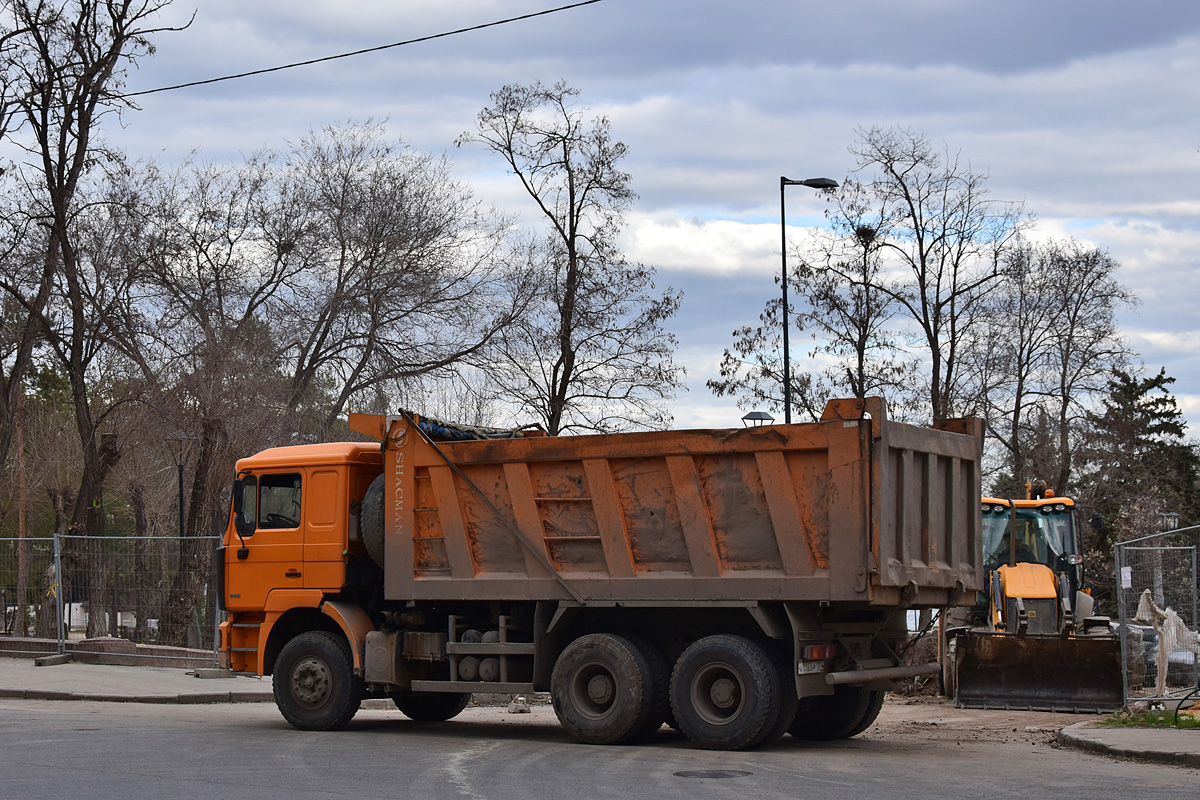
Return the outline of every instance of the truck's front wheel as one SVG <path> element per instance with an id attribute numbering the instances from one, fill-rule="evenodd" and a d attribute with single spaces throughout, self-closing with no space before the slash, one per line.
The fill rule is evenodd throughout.
<path id="1" fill-rule="evenodd" d="M 285 645 L 276 661 L 273 677 L 273 692 L 276 703 L 284 718 L 296 728 L 304 730 L 332 730 L 345 726 L 358 710 L 363 694 L 363 682 L 353 674 L 351 654 L 344 641 L 327 632 L 316 631 L 299 634 Z"/>

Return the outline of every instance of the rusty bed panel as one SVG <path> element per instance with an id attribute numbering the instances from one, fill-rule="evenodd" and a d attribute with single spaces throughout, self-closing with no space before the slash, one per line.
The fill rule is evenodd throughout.
<path id="1" fill-rule="evenodd" d="M 385 449 L 386 593 L 389 598 L 436 599 L 479 597 L 510 599 L 839 600 L 895 604 L 899 591 L 915 585 L 917 603 L 943 604 L 955 588 L 973 589 L 978 578 L 978 488 L 978 444 L 975 437 L 888 422 L 881 402 L 868 407 L 839 406 L 832 418 L 818 423 L 733 430 L 663 432 L 433 444 L 420 437 L 404 418 L 388 418 Z"/>

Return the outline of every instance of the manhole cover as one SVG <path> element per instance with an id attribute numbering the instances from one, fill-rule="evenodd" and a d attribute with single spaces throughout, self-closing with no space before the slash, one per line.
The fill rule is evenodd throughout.
<path id="1" fill-rule="evenodd" d="M 752 775 L 752 772 L 737 770 L 690 770 L 673 773 L 675 776 L 689 778 L 711 778 L 715 779 L 744 777 Z"/>

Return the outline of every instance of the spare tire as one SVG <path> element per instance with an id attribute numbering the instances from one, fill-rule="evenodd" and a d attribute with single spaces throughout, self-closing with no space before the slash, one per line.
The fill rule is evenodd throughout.
<path id="1" fill-rule="evenodd" d="M 364 495 L 360 517 L 360 530 L 364 546 L 374 563 L 382 568 L 384 564 L 384 525 L 383 521 L 384 511 L 384 476 L 381 474 L 375 478 Z"/>

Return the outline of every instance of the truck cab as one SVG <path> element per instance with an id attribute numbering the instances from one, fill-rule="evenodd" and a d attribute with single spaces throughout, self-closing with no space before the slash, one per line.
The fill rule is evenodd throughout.
<path id="1" fill-rule="evenodd" d="M 265 650 L 257 646 L 260 634 L 265 639 L 286 610 L 297 607 L 319 607 L 325 599 L 355 594 L 355 587 L 374 583 L 376 571 L 362 546 L 358 522 L 359 511 L 365 490 L 382 469 L 382 457 L 378 445 L 351 442 L 272 448 L 237 462 L 233 510 L 220 550 L 222 606 L 232 617 L 223 626 L 223 641 L 230 643 L 229 666 L 237 671 L 269 672 L 272 664 L 260 660 Z"/>

